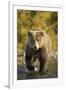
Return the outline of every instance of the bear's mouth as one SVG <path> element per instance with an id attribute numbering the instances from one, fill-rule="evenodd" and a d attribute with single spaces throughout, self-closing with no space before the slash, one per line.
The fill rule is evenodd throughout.
<path id="1" fill-rule="evenodd" d="M 39 53 L 38 52 L 38 50 L 35 50 L 35 54 Z"/>
<path id="2" fill-rule="evenodd" d="M 40 51 L 40 47 L 37 51 L 35 48 L 34 53 L 35 54 L 36 54 Z"/>

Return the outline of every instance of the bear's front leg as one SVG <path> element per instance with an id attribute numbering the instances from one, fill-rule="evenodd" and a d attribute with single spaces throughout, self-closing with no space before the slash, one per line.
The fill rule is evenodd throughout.
<path id="1" fill-rule="evenodd" d="M 39 72 L 44 73 L 46 72 L 47 66 L 47 56 L 46 51 L 43 47 L 41 50 L 40 48 L 39 55 L 40 67 L 40 68 Z"/>
<path id="2" fill-rule="evenodd" d="M 27 69 L 30 71 L 34 71 L 34 67 L 31 62 L 32 57 L 31 56 L 27 56 L 27 54 L 25 57 Z"/>
<path id="3" fill-rule="evenodd" d="M 26 66 L 29 71 L 33 71 L 34 70 L 34 66 L 33 66 L 31 61 L 32 61 L 33 52 L 32 48 L 29 48 L 31 47 L 27 44 L 26 46 L 25 55 Z"/>

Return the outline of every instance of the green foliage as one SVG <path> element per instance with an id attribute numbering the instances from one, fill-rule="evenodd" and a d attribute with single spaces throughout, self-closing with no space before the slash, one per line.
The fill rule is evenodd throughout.
<path id="1" fill-rule="evenodd" d="M 57 45 L 58 43 L 57 42 L 58 38 L 57 40 L 58 26 L 58 13 L 57 12 L 47 11 L 37 11 L 23 10 L 17 10 L 17 48 L 18 46 L 17 51 L 22 50 L 24 51 L 25 49 L 27 38 L 28 30 L 30 29 L 34 30 L 39 29 L 45 30 L 48 34 L 50 37 L 52 41 L 52 49 L 53 51 L 57 51 Z"/>

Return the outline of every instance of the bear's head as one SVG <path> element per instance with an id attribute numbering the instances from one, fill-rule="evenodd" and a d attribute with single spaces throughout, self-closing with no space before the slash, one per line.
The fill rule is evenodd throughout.
<path id="1" fill-rule="evenodd" d="M 43 39 L 44 36 L 43 33 L 44 35 L 43 31 L 38 31 L 40 30 L 36 31 L 29 30 L 28 33 L 28 39 L 30 47 L 35 50 L 40 50 L 38 49 L 42 48 L 44 40 Z"/>

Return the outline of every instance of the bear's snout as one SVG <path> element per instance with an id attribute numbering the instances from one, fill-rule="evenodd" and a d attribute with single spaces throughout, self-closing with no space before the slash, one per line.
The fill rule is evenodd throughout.
<path id="1" fill-rule="evenodd" d="M 34 46 L 34 50 L 37 50 L 37 48 L 38 47 Z"/>

